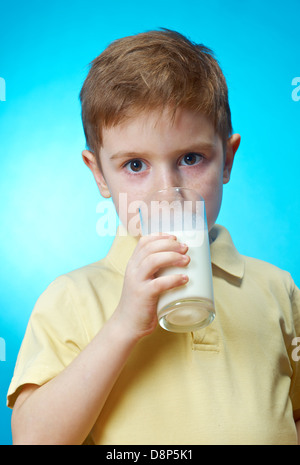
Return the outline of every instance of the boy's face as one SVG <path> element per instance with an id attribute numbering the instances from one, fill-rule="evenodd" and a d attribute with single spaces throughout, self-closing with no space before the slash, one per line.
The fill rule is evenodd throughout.
<path id="1" fill-rule="evenodd" d="M 147 195 L 153 191 L 172 186 L 188 187 L 195 190 L 204 198 L 209 231 L 217 219 L 221 204 L 223 185 L 229 181 L 234 156 L 240 142 L 240 135 L 234 134 L 227 142 L 227 147 L 223 147 L 223 143 L 210 122 L 204 115 L 200 115 L 188 110 L 178 109 L 174 121 L 167 110 L 163 112 L 153 112 L 142 114 L 114 127 L 103 130 L 103 143 L 100 153 L 101 171 L 98 166 L 94 155 L 87 151 L 83 151 L 83 159 L 92 171 L 102 195 L 107 198 L 111 196 L 120 218 L 124 222 L 124 212 L 119 211 L 119 194 L 126 193 L 128 206 L 133 201 L 145 199 Z"/>

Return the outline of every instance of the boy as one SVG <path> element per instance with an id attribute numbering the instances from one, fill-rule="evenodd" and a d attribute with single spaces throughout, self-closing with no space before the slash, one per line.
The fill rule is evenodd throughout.
<path id="1" fill-rule="evenodd" d="M 158 326 L 156 314 L 157 299 L 161 292 L 186 283 L 185 267 L 189 262 L 188 249 L 171 235 L 140 237 L 117 234 L 108 256 L 103 260 L 60 277 L 52 283 L 38 301 L 29 323 L 8 395 L 8 405 L 13 406 L 12 427 L 14 442 L 20 444 L 297 444 L 297 421 L 300 417 L 300 368 L 292 356 L 295 338 L 300 332 L 300 294 L 289 274 L 263 262 L 242 256 L 237 252 L 226 229 L 215 224 L 221 204 L 223 184 L 229 181 L 234 157 L 240 142 L 240 136 L 232 133 L 226 83 L 218 64 L 209 49 L 191 42 L 176 32 L 164 30 L 141 34 L 115 41 L 94 61 L 81 91 L 82 115 L 88 149 L 82 152 L 84 161 L 91 170 L 103 197 L 111 196 L 125 228 L 129 223 L 126 212 L 119 209 L 119 194 L 126 193 L 129 202 L 144 198 L 149 192 L 169 186 L 191 187 L 204 197 L 210 234 L 214 289 L 217 314 L 215 321 L 208 327 L 191 333 L 169 333 Z M 158 278 L 157 271 L 171 265 L 182 266 L 182 273 Z"/>

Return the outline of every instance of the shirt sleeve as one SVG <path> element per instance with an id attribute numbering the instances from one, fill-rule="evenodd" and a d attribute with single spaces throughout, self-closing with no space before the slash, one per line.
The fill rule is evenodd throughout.
<path id="1" fill-rule="evenodd" d="M 39 298 L 31 315 L 19 353 L 12 380 L 7 395 L 7 406 L 12 408 L 22 385 L 30 384 L 42 385 L 59 374 L 83 349 L 87 342 L 87 337 L 85 329 L 76 307 L 76 292 L 70 290 L 72 283 L 70 278 L 65 275 L 56 279 Z"/>
<path id="2" fill-rule="evenodd" d="M 298 287 L 293 283 L 291 298 L 292 307 L 294 322 L 295 332 L 296 336 L 294 338 L 292 342 L 292 346 L 291 355 L 293 370 L 293 374 L 291 382 L 291 397 L 293 408 L 295 420 L 300 420 L 300 291 Z"/>

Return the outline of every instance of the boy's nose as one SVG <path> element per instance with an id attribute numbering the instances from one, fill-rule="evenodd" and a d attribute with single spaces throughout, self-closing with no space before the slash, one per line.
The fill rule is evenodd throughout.
<path id="1" fill-rule="evenodd" d="M 181 186 L 181 182 L 179 174 L 170 170 L 166 169 L 167 170 L 161 170 L 157 173 L 155 181 L 155 184 L 156 190 L 160 190 L 165 189 L 171 187 L 176 187 Z"/>

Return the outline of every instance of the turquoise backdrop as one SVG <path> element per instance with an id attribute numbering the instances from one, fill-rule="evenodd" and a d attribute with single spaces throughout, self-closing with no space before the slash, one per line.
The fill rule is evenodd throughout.
<path id="1" fill-rule="evenodd" d="M 106 254 L 112 239 L 99 237 L 95 228 L 100 214 L 95 210 L 100 199 L 94 179 L 81 160 L 81 151 L 85 146 L 80 117 L 79 92 L 88 69 L 88 63 L 113 40 L 123 36 L 161 27 L 174 29 L 214 49 L 228 82 L 234 129 L 242 135 L 242 142 L 236 158 L 230 183 L 225 186 L 223 206 L 218 222 L 228 227 L 240 252 L 268 261 L 291 272 L 298 286 L 300 281 L 298 230 L 300 230 L 299 195 L 300 58 L 299 43 L 300 2 L 274 0 L 214 1 L 192 0 L 153 0 L 149 2 L 116 0 L 112 2 L 90 0 L 80 1 L 53 0 L 49 2 L 14 0 L 0 4 L 0 282 L 0 444 L 11 444 L 10 420 L 11 412 L 6 406 L 6 394 L 25 329 L 36 299 L 56 276 L 99 259 Z"/>

